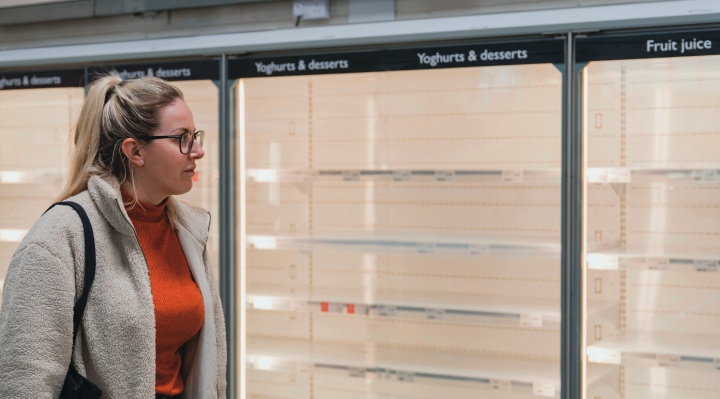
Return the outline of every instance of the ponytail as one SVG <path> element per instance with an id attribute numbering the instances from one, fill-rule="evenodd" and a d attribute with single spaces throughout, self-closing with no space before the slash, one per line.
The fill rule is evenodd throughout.
<path id="1" fill-rule="evenodd" d="M 105 176 L 113 175 L 121 184 L 128 180 L 129 166 L 119 147 L 123 140 L 130 138 L 140 141 L 154 132 L 159 126 L 158 114 L 160 110 L 177 99 L 183 99 L 183 94 L 177 87 L 159 78 L 147 77 L 124 81 L 117 73 L 113 72 L 97 79 L 90 85 L 74 130 L 67 183 L 55 201 L 62 201 L 87 189 L 89 178 L 94 175 Z"/>
<path id="2" fill-rule="evenodd" d="M 102 129 L 102 118 L 106 97 L 123 81 L 118 75 L 108 75 L 97 80 L 90 85 L 74 130 L 74 135 L 71 150 L 68 178 L 65 186 L 55 201 L 61 201 L 77 194 L 85 190 L 90 176 L 94 174 L 104 174 L 97 167 L 95 161 L 100 142 L 100 133 Z"/>

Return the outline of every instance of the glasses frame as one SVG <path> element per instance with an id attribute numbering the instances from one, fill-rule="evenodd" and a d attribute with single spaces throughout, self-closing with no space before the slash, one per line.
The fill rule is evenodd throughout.
<path id="1" fill-rule="evenodd" d="M 204 130 L 198 130 L 191 134 L 193 139 L 189 143 L 187 152 L 183 152 L 182 143 L 182 137 L 190 132 L 188 131 L 182 134 L 174 135 L 150 136 L 146 137 L 141 140 L 145 141 L 151 141 L 161 139 L 178 139 L 178 143 L 179 149 L 181 154 L 189 154 L 192 150 L 194 144 L 197 140 L 198 135 L 202 135 L 204 139 Z M 202 148 L 202 141 L 200 145 Z"/>

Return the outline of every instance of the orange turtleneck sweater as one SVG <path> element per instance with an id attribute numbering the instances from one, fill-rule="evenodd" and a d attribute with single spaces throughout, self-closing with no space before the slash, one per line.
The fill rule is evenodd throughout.
<path id="1" fill-rule="evenodd" d="M 175 231 L 171 226 L 166 211 L 167 199 L 158 206 L 143 204 L 125 208 L 136 230 L 139 242 L 147 260 L 152 294 L 154 299 L 156 326 L 156 393 L 171 396 L 181 394 L 184 390 L 184 383 L 181 373 L 183 346 L 197 334 L 202 326 L 204 318 L 204 308 L 203 299 L 193 277 Z M 123 194 L 123 199 L 126 204 L 132 200 Z"/>

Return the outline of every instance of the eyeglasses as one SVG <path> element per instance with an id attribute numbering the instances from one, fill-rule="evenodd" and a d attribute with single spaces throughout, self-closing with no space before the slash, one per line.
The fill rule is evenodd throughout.
<path id="1" fill-rule="evenodd" d="M 193 133 L 189 131 L 185 133 L 178 135 L 152 136 L 145 137 L 142 141 L 150 141 L 160 139 L 177 139 L 179 144 L 179 149 L 182 154 L 186 154 L 190 153 L 193 147 L 193 143 L 198 142 L 201 149 L 203 145 L 204 135 L 204 131 L 199 130 Z"/>

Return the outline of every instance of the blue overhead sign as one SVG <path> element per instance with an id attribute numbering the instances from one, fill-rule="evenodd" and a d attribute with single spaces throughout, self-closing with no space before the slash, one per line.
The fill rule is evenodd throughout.
<path id="1" fill-rule="evenodd" d="M 627 35 L 618 35 L 581 38 L 577 39 L 576 58 L 578 62 L 588 62 L 596 60 L 609 60 L 678 57 L 713 55 L 720 54 L 720 30 L 698 30 L 672 33 L 659 33 Z"/>
<path id="2" fill-rule="evenodd" d="M 76 70 L 45 71 L 23 72 L 0 72 L 0 90 L 27 89 L 63 87 L 82 87 L 84 79 L 84 70 L 80 69 Z"/>
<path id="3" fill-rule="evenodd" d="M 564 63 L 564 39 L 541 39 L 539 40 L 473 44 L 395 49 L 380 49 L 376 50 L 344 53 L 320 53 L 304 55 L 248 58 L 241 58 L 230 61 L 229 76 L 235 78 L 350 73 L 401 70 L 430 69 L 544 63 Z"/>
<path id="4" fill-rule="evenodd" d="M 196 80 L 215 80 L 219 79 L 219 60 L 198 60 L 196 61 L 173 62 L 134 64 L 126 64 L 103 66 L 94 66 L 89 68 L 89 79 L 91 82 L 101 75 L 114 71 L 123 79 L 131 79 L 143 77 L 156 77 L 171 81 Z"/>

